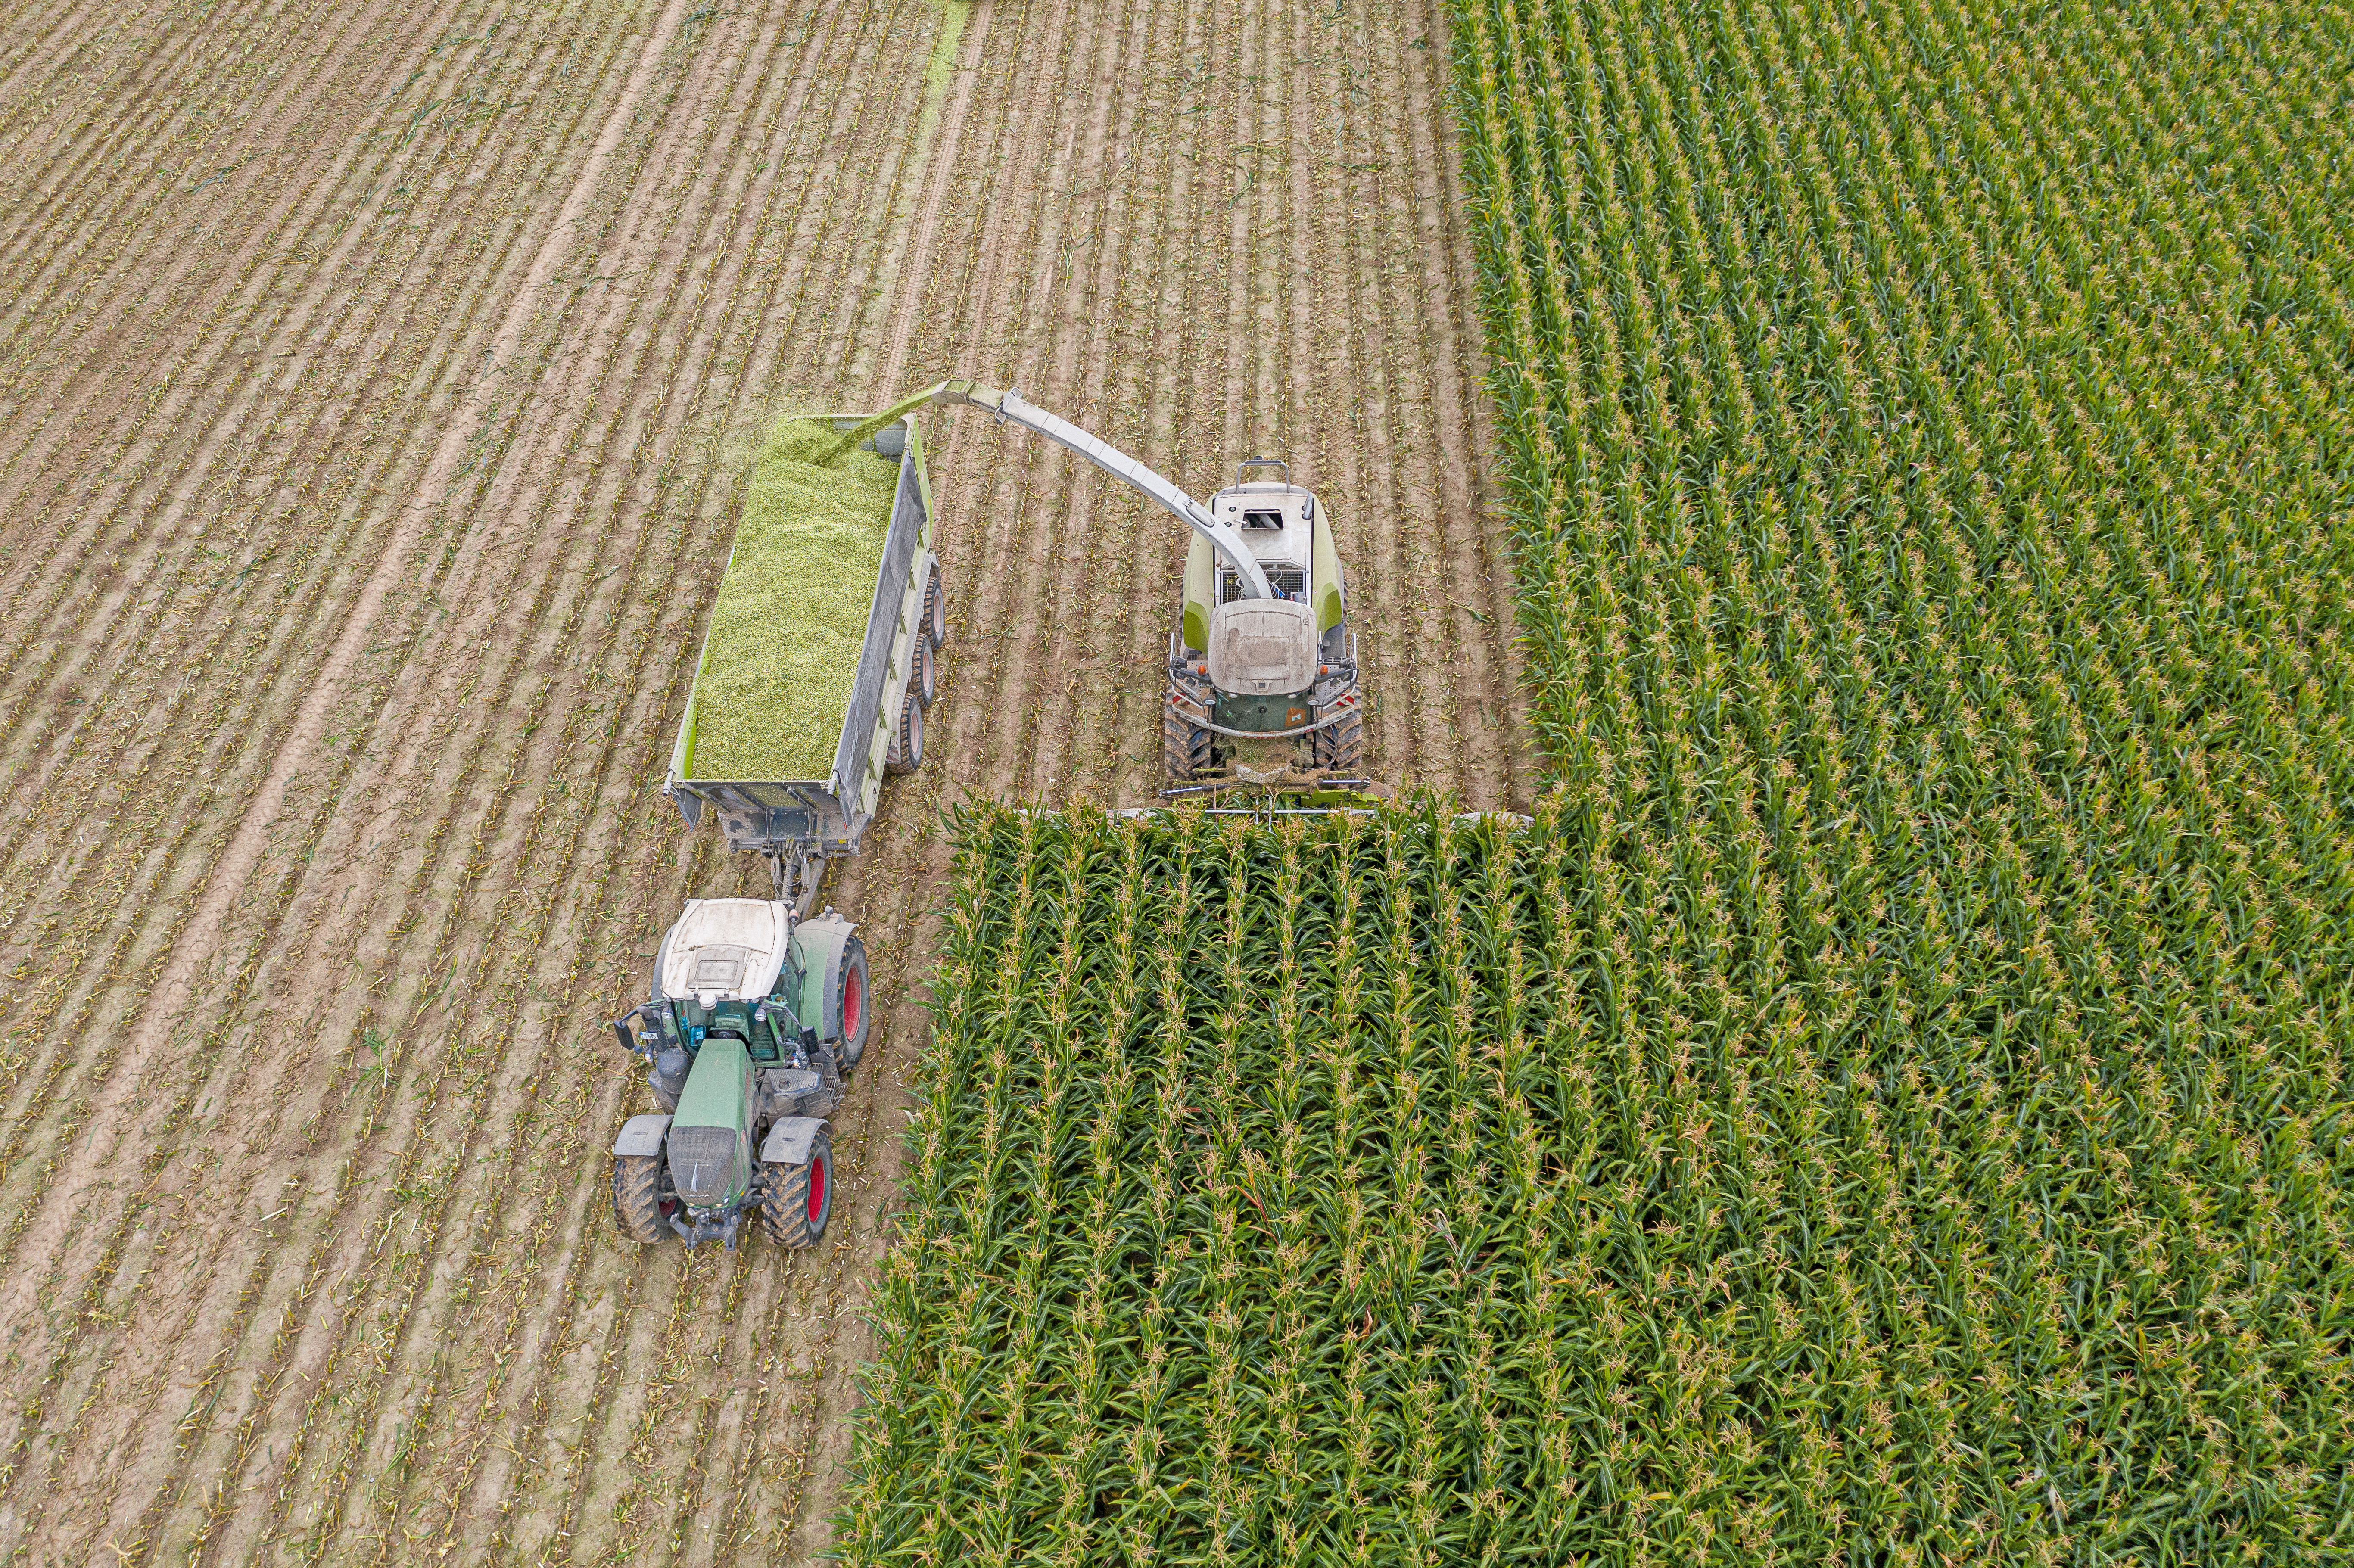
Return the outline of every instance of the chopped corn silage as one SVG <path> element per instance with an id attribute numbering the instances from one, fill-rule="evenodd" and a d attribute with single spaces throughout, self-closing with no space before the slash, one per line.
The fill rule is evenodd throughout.
<path id="1" fill-rule="evenodd" d="M 834 437 L 822 421 L 787 418 L 771 429 L 748 482 L 733 556 L 717 590 L 705 665 L 697 684 L 696 737 L 687 773 L 707 779 L 823 779 L 831 773 L 868 623 L 897 479 L 897 465 L 868 450 L 852 451 L 829 469 L 814 461 Z"/>

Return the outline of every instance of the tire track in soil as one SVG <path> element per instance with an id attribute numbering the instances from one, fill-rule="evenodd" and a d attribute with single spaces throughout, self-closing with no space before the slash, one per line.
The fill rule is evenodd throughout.
<path id="1" fill-rule="evenodd" d="M 411 1470 L 424 1435 L 440 1418 L 451 1338 L 432 1331 L 453 1296 L 461 1303 L 470 1298 L 490 1230 L 461 1220 L 446 1242 L 425 1249 L 434 1261 L 422 1282 L 402 1297 L 387 1350 L 367 1371 L 366 1398 L 355 1402 L 333 1375 L 321 1375 L 311 1409 L 333 1387 L 337 1404 L 355 1406 L 329 1440 L 341 1456 L 337 1474 L 356 1469 L 369 1477 L 383 1527 L 400 1508 L 400 1479 Z M 464 1210 L 476 1149 L 484 1141 L 514 1141 L 526 1135 L 537 1102 L 528 1091 L 530 1057 L 520 1051 L 484 1072 L 470 1073 L 482 1101 L 454 1119 L 456 1150 L 445 1207 Z M 523 866 L 552 865 L 559 886 L 577 856 L 579 842 L 545 841 L 541 809 L 514 819 L 503 806 L 476 839 L 494 836 L 487 858 Z M 451 574 L 451 596 L 482 603 L 504 603 L 537 577 L 541 599 L 515 620 L 549 636 L 570 620 L 555 615 L 549 595 L 559 582 L 584 577 L 557 559 L 536 570 L 518 555 L 498 591 L 469 590 L 463 573 Z M 281 1504 L 260 1526 L 263 1540 L 275 1539 L 306 1506 L 319 1510 L 302 1532 L 317 1539 L 340 1538 L 353 1551 L 365 1540 L 388 1550 L 389 1531 L 364 1532 L 345 1505 L 341 1487 L 313 1503 L 290 1499 L 281 1487 Z M 657 354 L 657 337 L 645 325 L 666 315 L 666 306 L 643 309 L 638 295 L 579 330 L 585 339 L 629 344 L 638 369 L 621 373 L 625 394 Z M 484 1031 L 493 1038 L 511 1039 L 523 1031 L 516 1012 L 525 995 L 500 979 L 501 961 L 485 948 L 469 989 L 499 996 L 495 1017 Z M 690 198 L 651 229 L 623 242 L 620 255 L 667 255 L 680 223 L 696 221 Z M 562 771 L 546 756 L 521 753 L 511 760 L 496 800 L 506 801 L 515 780 Z M 500 893 L 488 924 L 504 930 L 528 925 L 517 905 L 525 885 L 519 877 Z M 631 181 L 699 197 L 703 188 L 659 170 Z M 709 50 L 696 52 L 692 78 L 673 94 L 712 90 Z M 545 673 L 546 657 L 531 663 L 530 648 L 517 647 L 506 655 L 510 669 Z M 522 943 L 524 951 L 538 953 L 547 947 L 544 924 Z M 473 555 L 479 567 L 496 564 L 501 555 L 489 540 Z M 570 754 L 578 710 L 559 739 L 557 757 Z M 445 635 L 462 641 L 489 630 L 460 624 Z M 510 715 L 518 721 L 542 705 L 535 694 Z M 545 532 L 542 514 L 520 532 L 526 537 Z M 608 452 L 627 427 L 617 418 L 608 434 Z M 542 900 L 535 919 L 551 919 L 553 906 Z M 680 275 L 673 272 L 667 301 L 674 302 Z M 386 1411 L 398 1413 L 394 1429 L 385 1429 Z M 673 157 L 692 155 L 692 149 L 673 149 Z M 325 1353 L 341 1356 L 342 1341 Z M 519 1072 L 525 1089 L 514 1092 Z"/>
<path id="2" fill-rule="evenodd" d="M 617 431 L 621 431 L 621 426 L 617 426 Z M 662 313 L 659 313 L 659 311 L 656 312 L 658 313 L 653 314 L 658 316 L 656 317 L 659 318 L 659 315 L 662 315 Z M 671 563 L 672 566 L 673 564 L 675 568 L 675 563 Z M 675 181 L 673 182 L 675 184 Z M 659 397 L 656 398 L 659 400 Z"/>
<path id="3" fill-rule="evenodd" d="M 268 832 L 277 821 L 285 793 L 300 767 L 318 755 L 331 710 L 358 662 L 360 650 L 436 510 L 444 505 L 459 465 L 488 412 L 480 408 L 472 418 L 451 426 L 436 449 L 376 567 L 345 609 L 343 629 L 317 673 L 263 781 L 208 875 L 207 887 L 152 991 L 158 1001 L 143 1014 L 128 1043 L 127 1080 L 142 1074 L 187 1003 L 199 970 L 263 853 Z M 690 0 L 668 0 L 656 28 L 515 294 L 484 356 L 495 364 L 513 364 L 545 290 L 571 247 L 576 228 L 661 60 L 665 41 L 689 9 Z M 94 1174 L 88 1161 L 70 1163 L 57 1183 L 69 1193 L 77 1192 Z M 127 1096 L 101 1097 L 94 1115 L 114 1121 Z"/>
<path id="4" fill-rule="evenodd" d="M 692 642 L 690 642 L 690 648 L 692 648 Z"/>
<path id="5" fill-rule="evenodd" d="M 586 1128 L 573 1128 L 568 1131 L 577 1137 L 584 1137 L 586 1133 Z M 421 1488 L 428 1488 L 431 1484 L 419 1478 L 419 1483 L 416 1484 Z M 692 649 L 692 641 L 687 641 L 684 647 Z M 866 175 L 862 175 L 862 179 L 866 179 Z M 874 184 L 874 181 L 869 181 L 869 184 Z"/>
<path id="6" fill-rule="evenodd" d="M 952 416 L 929 423 L 956 631 L 931 763 L 894 788 L 869 854 L 828 895 L 865 916 L 882 1025 L 837 1122 L 842 1205 L 826 1245 L 805 1258 L 623 1248 L 603 1215 L 603 1138 L 643 1094 L 594 1033 L 684 895 L 759 890 L 763 874 L 682 832 L 652 795 L 729 516 L 743 433 L 794 393 L 861 405 L 953 369 L 1008 383 L 1205 489 L 1245 444 L 1287 440 L 1347 526 L 1356 614 L 1394 613 L 1463 643 L 1401 690 L 1383 768 L 1499 805 L 1526 798 L 1522 755 L 1455 745 L 1447 730 L 1510 678 L 1509 619 L 1469 620 L 1460 606 L 1493 601 L 1477 366 L 1426 298 L 1468 278 L 1445 153 L 1443 37 L 1425 61 L 1404 55 L 1428 6 L 976 3 L 928 141 L 903 123 L 938 21 L 918 0 L 874 15 L 813 0 L 771 18 L 723 18 L 677 91 L 615 158 L 655 172 L 612 192 L 611 243 L 647 247 L 669 274 L 552 322 L 543 373 L 514 404 L 442 416 L 485 430 L 482 459 L 426 545 L 436 596 L 382 601 L 398 646 L 388 667 L 345 663 L 353 688 L 243 683 L 239 704 L 306 690 L 250 766 L 281 775 L 289 737 L 361 716 L 366 752 L 287 800 L 284 848 L 248 861 L 250 909 L 200 856 L 154 873 L 171 928 L 220 955 L 190 994 L 197 1051 L 182 1092 L 226 1101 L 144 1187 L 178 1229 L 133 1227 L 59 1387 L 190 1414 L 144 1452 L 175 1451 L 168 1474 L 90 1499 L 80 1469 L 49 1519 L 157 1556 L 599 1558 L 638 1540 L 681 1562 L 806 1560 L 827 1542 L 897 1163 L 901 1078 L 923 1044 L 922 972 L 945 866 L 936 812 L 969 794 L 1139 791 L 1157 772 L 1157 670 L 1182 535 L 1035 439 Z M 1338 17 L 1361 35 L 1364 99 L 1296 65 Z M 743 171 L 828 138 L 857 156 L 792 190 Z M 1361 373 L 1382 405 L 1369 430 L 1436 429 L 1420 448 L 1359 436 L 1329 411 Z M 396 494 L 447 462 L 447 430 L 366 482 Z M 826 96 L 753 134 L 771 69 Z M 330 628 L 382 574 L 313 567 Z M 355 523 L 321 553 L 376 561 L 405 512 L 373 530 Z M 1363 182 L 1363 223 L 1301 206 L 1341 175 Z M 1398 158 L 1406 185 L 1327 165 L 1356 143 Z M 175 1237 L 198 1240 L 196 1305 L 167 1300 Z M 291 450 L 224 436 L 256 479 L 293 471 Z M 286 1105 L 238 1077 L 280 1056 L 298 1093 Z M 1193 241 L 1249 222 L 1277 238 L 1253 255 Z M 171 1324 L 159 1357 L 111 1371 L 140 1328 Z M 270 600 L 225 602 L 240 637 L 270 632 Z M 429 1191 L 442 1218 L 412 1231 L 406 1183 Z M 90 1128 L 121 1126 L 133 1102 L 114 1093 L 91 1106 Z M 873 25 L 887 37 L 852 58 L 836 29 Z M 188 495 L 175 483 L 154 514 L 186 529 Z M 1194 370 L 1232 356 L 1245 375 L 1220 387 Z M 239 842 L 213 812 L 188 843 Z M 389 1041 L 381 1075 L 359 1043 L 374 1028 Z"/>
<path id="7" fill-rule="evenodd" d="M 163 552 L 168 541 L 150 532 L 159 510 L 207 449 L 190 449 L 160 482 L 147 476 L 160 452 L 154 450 L 125 483 L 110 488 L 117 466 L 102 454 L 136 444 L 143 429 L 176 429 L 192 406 L 186 402 L 211 383 L 226 344 L 248 328 L 268 302 L 271 273 L 245 289 L 247 297 L 232 323 L 207 313 L 206 346 L 192 350 L 186 343 L 142 344 L 142 357 L 186 360 L 191 351 L 207 355 L 195 377 L 182 376 L 180 391 L 161 400 L 148 399 L 136 423 L 114 440 L 88 435 L 66 449 L 73 469 L 90 474 L 77 532 L 46 559 L 48 575 L 20 581 L 10 603 L 9 619 L 17 630 L 0 692 L 0 736 L 42 758 L 40 768 L 21 772 L 11 782 L 12 807 L 48 785 L 90 738 L 95 712 L 59 701 L 60 686 L 96 685 L 119 673 L 126 646 L 135 646 L 173 603 L 169 589 L 144 599 L 139 617 L 124 614 L 143 579 L 137 570 L 74 576 L 74 564 L 85 551 L 128 556 L 135 567 L 143 552 Z M 131 619 L 139 628 L 131 639 L 89 639 L 80 643 L 41 636 L 42 618 L 27 612 L 37 602 L 56 617 L 119 628 Z M 189 434 L 202 433 L 210 450 L 228 438 L 220 433 L 265 394 L 257 385 L 241 391 L 210 424 L 189 421 Z M 337 186 L 323 181 L 325 192 L 306 207 L 281 207 L 281 216 L 315 226 Z M 17 733 L 41 696 L 48 697 L 46 730 L 29 738 Z M 249 267 L 273 248 L 259 224 L 240 256 Z M 240 571 L 229 594 L 262 592 L 262 584 Z M 329 267 L 297 310 L 325 299 Z M 22 849 L 23 838 L 12 834 L 5 850 L 11 862 Z M 39 821 L 37 811 L 15 811 L 18 825 Z M 347 308 L 366 294 L 364 284 L 347 291 Z M 62 597 L 56 588 L 61 579 L 83 590 Z M 36 661 L 27 653 L 47 643 L 48 657 Z M 361 226 L 355 226 L 345 249 L 359 241 Z M 218 615 L 217 603 L 207 606 L 207 620 Z"/>
<path id="8" fill-rule="evenodd" d="M 187 605 L 173 597 L 186 572 L 174 571 L 170 587 L 142 598 L 139 615 L 125 617 L 124 609 L 143 571 L 178 546 L 184 555 L 194 555 L 207 535 L 232 530 L 235 524 L 218 514 L 182 503 L 181 513 L 204 518 L 207 527 L 186 544 L 166 539 L 152 528 L 158 513 L 191 472 L 203 473 L 206 462 L 233 439 L 236 427 L 258 406 L 277 407 L 282 418 L 287 401 L 257 386 L 239 391 L 209 426 L 191 424 L 192 444 L 174 463 L 170 476 L 156 482 L 135 478 L 120 492 L 117 504 L 95 510 L 100 520 L 112 523 L 111 539 L 75 544 L 57 553 L 57 563 L 71 562 L 79 549 L 124 551 L 134 558 L 107 603 L 53 603 L 57 615 L 120 628 L 131 620 L 128 637 L 90 640 L 78 651 L 61 640 L 51 640 L 51 659 L 38 663 L 21 657 L 11 664 L 17 696 L 0 726 L 12 726 L 27 714 L 31 697 L 48 693 L 50 727 L 29 741 L 17 740 L 40 759 L 38 766 L 19 772 L 10 791 L 11 814 L 22 832 L 0 842 L 0 876 L 5 876 L 25 852 L 35 824 L 51 815 L 45 802 L 27 804 L 34 792 L 52 792 L 69 799 L 81 792 L 82 782 L 70 776 L 69 766 L 94 740 L 96 711 L 56 701 L 58 684 L 87 677 L 92 686 L 118 676 L 123 648 L 141 646 L 178 609 L 184 637 L 200 626 L 213 627 L 216 639 L 252 598 L 265 591 L 262 578 L 249 578 L 257 562 L 269 558 L 285 541 L 284 528 L 298 521 L 289 514 L 280 516 L 281 532 L 273 540 L 245 547 L 249 563 L 224 597 L 217 589 L 231 575 L 217 579 L 213 594 Z M 278 318 L 281 332 L 302 332 L 308 326 L 307 313 L 339 294 L 344 303 L 334 330 L 341 334 L 350 322 L 349 312 L 368 301 L 366 338 L 385 344 L 374 367 L 354 396 L 362 396 L 393 368 L 383 362 L 393 346 L 391 334 L 375 330 L 396 292 L 390 289 L 376 299 L 370 283 L 381 257 L 371 253 L 363 278 L 339 290 L 331 285 L 340 276 L 333 263 L 361 239 L 355 225 L 353 237 Z M 341 454 L 351 416 L 329 417 L 332 399 L 309 418 L 304 434 L 325 428 L 313 474 Z M 270 280 L 263 279 L 249 292 L 239 324 L 226 333 L 211 331 L 213 356 L 269 303 Z M 159 739 L 182 729 L 180 711 L 197 699 L 197 689 L 184 682 L 169 712 L 150 727 Z M 38 618 L 21 614 L 26 589 L 20 592 L 16 622 L 22 628 L 23 646 L 38 646 Z M 167 652 L 182 667 L 203 668 L 208 657 L 186 653 L 184 642 Z M 333 605 L 333 595 L 316 585 L 296 602 Z M 108 661 L 112 667 L 90 664 L 80 670 L 56 662 L 71 652 L 87 661 Z M 356 516 L 339 519 L 343 526 L 376 521 L 362 504 Z M 149 415 L 161 415 L 168 429 L 176 418 L 169 400 Z M 310 356 L 302 356 L 289 377 L 298 383 L 310 368 Z M 53 864 L 52 882 L 74 875 L 70 864 Z M 419 259 L 414 249 L 398 262 L 401 267 L 416 267 Z M 254 259 L 264 253 L 258 241 L 244 253 Z M 330 563 L 346 552 L 333 549 L 321 553 Z M 335 499 L 332 485 L 317 498 L 323 503 Z M 242 486 L 241 471 L 227 482 L 232 490 Z M 305 223 L 318 221 L 319 204 L 314 204 Z M 106 587 L 111 579 L 101 577 L 90 585 L 94 591 Z M 334 516 L 334 507 L 322 504 L 320 510 Z"/>

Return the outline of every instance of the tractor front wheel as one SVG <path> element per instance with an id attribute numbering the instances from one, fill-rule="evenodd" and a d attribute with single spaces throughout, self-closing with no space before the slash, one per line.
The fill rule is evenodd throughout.
<path id="1" fill-rule="evenodd" d="M 657 1154 L 615 1156 L 611 1182 L 613 1208 L 618 1227 L 626 1238 L 642 1244 L 664 1241 L 673 1234 L 668 1220 L 679 1211 L 679 1202 L 670 1181 L 665 1159 Z"/>
<path id="2" fill-rule="evenodd" d="M 761 1163 L 755 1194 L 762 1232 L 774 1243 L 793 1249 L 813 1247 L 822 1236 L 830 1216 L 833 1185 L 829 1132 L 822 1127 L 816 1134 L 806 1163 Z"/>
<path id="3" fill-rule="evenodd" d="M 843 954 L 835 1014 L 841 1024 L 834 1049 L 837 1065 L 843 1073 L 855 1068 L 863 1054 L 871 1025 L 872 1004 L 868 959 L 860 938 L 854 935 L 848 938 Z"/>

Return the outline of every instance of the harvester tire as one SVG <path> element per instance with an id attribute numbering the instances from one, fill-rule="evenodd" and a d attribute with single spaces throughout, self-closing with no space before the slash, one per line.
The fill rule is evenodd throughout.
<path id="1" fill-rule="evenodd" d="M 1198 779 L 1216 769 L 1218 763 L 1215 736 L 1197 724 L 1189 724 L 1173 714 L 1164 711 L 1161 716 L 1161 761 L 1172 779 Z"/>
<path id="2" fill-rule="evenodd" d="M 841 1022 L 841 1033 L 835 1044 L 835 1060 L 841 1072 L 854 1070 L 863 1054 L 871 1028 L 873 1007 L 868 960 L 862 942 L 854 934 L 848 938 L 843 952 L 835 1015 Z"/>
<path id="3" fill-rule="evenodd" d="M 924 748 L 924 708 L 919 695 L 911 683 L 903 702 L 902 712 L 893 735 L 886 762 L 886 772 L 896 776 L 910 773 L 921 765 Z"/>
<path id="4" fill-rule="evenodd" d="M 928 707 L 936 700 L 938 686 L 938 656 L 933 646 L 928 639 L 919 637 L 916 641 L 913 671 L 910 681 L 910 689 L 917 694 L 922 704 Z"/>
<path id="5" fill-rule="evenodd" d="M 1363 719 L 1362 712 L 1352 712 L 1336 724 L 1313 733 L 1311 736 L 1311 754 L 1315 767 L 1341 771 L 1353 771 L 1361 765 L 1363 752 Z"/>
<path id="6" fill-rule="evenodd" d="M 833 1187 L 829 1132 L 822 1127 L 816 1134 L 806 1163 L 763 1162 L 758 1169 L 755 1194 L 761 1227 L 768 1239 L 785 1247 L 800 1249 L 813 1246 L 823 1235 L 830 1215 Z"/>
<path id="7" fill-rule="evenodd" d="M 929 569 L 924 597 L 921 625 L 928 641 L 935 648 L 944 645 L 949 636 L 949 623 L 946 610 L 944 588 L 937 562 Z"/>
<path id="8" fill-rule="evenodd" d="M 679 1209 L 679 1202 L 670 1185 L 666 1161 L 661 1154 L 615 1156 L 612 1176 L 612 1201 L 617 1225 L 625 1238 L 641 1243 L 653 1243 L 669 1239 L 673 1234 L 668 1221 Z"/>

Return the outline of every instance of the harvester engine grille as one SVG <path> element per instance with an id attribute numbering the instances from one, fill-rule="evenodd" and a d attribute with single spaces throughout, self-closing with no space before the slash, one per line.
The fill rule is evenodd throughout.
<path id="1" fill-rule="evenodd" d="M 1262 563 L 1262 570 L 1272 590 L 1278 598 L 1304 601 L 1307 590 L 1306 571 L 1299 567 Z M 1231 567 L 1221 564 L 1219 603 L 1231 602 L 1241 598 L 1243 592 L 1239 577 Z"/>
<path id="2" fill-rule="evenodd" d="M 727 1197 L 737 1152 L 737 1133 L 726 1127 L 673 1128 L 668 1138 L 669 1160 L 673 1184 L 680 1198 L 688 1204 L 700 1207 L 715 1204 Z"/>

